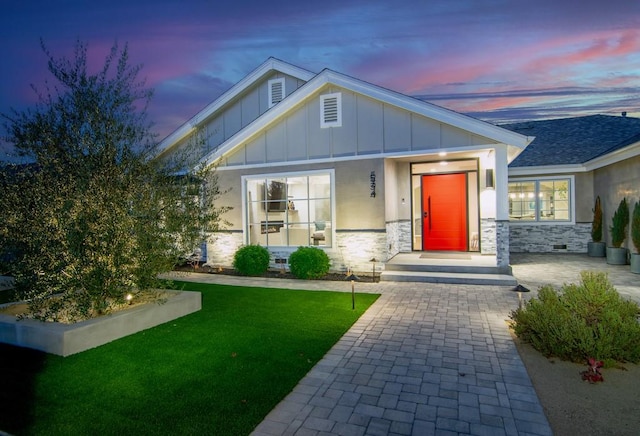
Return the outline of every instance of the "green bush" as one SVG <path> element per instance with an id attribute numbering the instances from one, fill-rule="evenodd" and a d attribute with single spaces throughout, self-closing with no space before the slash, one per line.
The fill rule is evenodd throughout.
<path id="1" fill-rule="evenodd" d="M 522 307 L 512 312 L 510 316 L 512 328 L 517 336 L 545 355 L 582 363 L 589 357 L 604 361 L 607 366 L 611 366 L 614 362 L 632 362 L 636 363 L 640 361 L 640 324 L 637 319 L 640 309 L 637 303 L 622 298 L 611 284 L 606 274 L 586 271 L 581 273 L 581 283 L 564 285 L 559 293 L 551 285 L 540 288 L 537 298 L 532 298 Z"/>
<path id="2" fill-rule="evenodd" d="M 601 242 L 602 238 L 603 229 L 602 228 L 602 221 L 603 217 L 600 198 L 598 195 L 596 198 L 595 205 L 593 210 L 594 216 L 592 224 L 592 228 L 591 233 L 593 243 L 594 242 Z"/>
<path id="3" fill-rule="evenodd" d="M 328 256 L 323 250 L 312 247 L 300 247 L 290 255 L 289 261 L 291 273 L 296 277 L 300 279 L 317 279 L 322 277 L 328 273 L 330 265 L 330 262 Z"/>
<path id="4" fill-rule="evenodd" d="M 625 196 L 621 201 L 617 209 L 612 218 L 612 226 L 610 227 L 611 235 L 611 243 L 613 247 L 620 248 L 626 237 L 628 224 L 630 219 L 629 214 L 629 210 L 627 201 Z"/>
<path id="5" fill-rule="evenodd" d="M 258 276 L 264 274 L 267 270 L 269 266 L 270 255 L 267 249 L 259 245 L 246 245 L 237 250 L 234 256 L 233 267 L 239 274 L 247 276 Z"/>

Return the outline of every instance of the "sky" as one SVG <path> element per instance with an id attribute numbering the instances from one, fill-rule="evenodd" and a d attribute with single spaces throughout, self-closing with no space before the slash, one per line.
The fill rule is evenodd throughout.
<path id="1" fill-rule="evenodd" d="M 98 71 L 113 44 L 128 45 L 131 63 L 142 66 L 141 76 L 155 93 L 147 112 L 159 140 L 173 131 L 271 56 L 314 72 L 327 68 L 490 122 L 498 123 L 598 114 L 640 116 L 640 1 L 630 0 L 307 0 L 294 2 L 290 0 L 95 0 L 0 0 L 0 114 L 34 107 L 38 97 L 30 85 L 41 87 L 47 79 L 51 81 L 40 45 L 41 38 L 55 57 L 71 57 L 77 40 L 88 44 L 89 59 Z"/>

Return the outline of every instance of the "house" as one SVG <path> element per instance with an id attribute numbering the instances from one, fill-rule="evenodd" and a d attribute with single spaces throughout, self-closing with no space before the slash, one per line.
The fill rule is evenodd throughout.
<path id="1" fill-rule="evenodd" d="M 299 246 L 316 246 L 326 251 L 335 270 L 370 271 L 372 258 L 384 262 L 401 252 L 425 251 L 434 253 L 469 252 L 487 256 L 498 268 L 509 269 L 509 227 L 508 164 L 518 157 L 533 139 L 530 135 L 499 127 L 328 69 L 313 73 L 271 57 L 161 142 L 161 156 L 167 157 L 184 149 L 199 131 L 206 137 L 198 151 L 201 164 L 217 166 L 218 183 L 224 189 L 232 188 L 220 202 L 234 209 L 224 216 L 232 225 L 224 231 L 213 235 L 207 245 L 208 264 L 231 265 L 234 252 L 244 244 L 262 244 L 272 253 L 274 262 L 284 259 Z"/>
<path id="2" fill-rule="evenodd" d="M 550 252 L 555 251 L 585 253 L 587 244 L 591 239 L 590 233 L 595 198 L 600 195 L 603 208 L 603 225 L 605 241 L 609 242 L 609 227 L 614 213 L 623 197 L 627 198 L 631 206 L 640 199 L 640 118 L 627 117 L 625 112 L 622 116 L 597 115 L 511 124 L 502 127 L 527 136 L 536 136 L 532 143 L 509 164 L 509 243 L 511 252 Z M 630 237 L 625 241 L 628 247 Z"/>

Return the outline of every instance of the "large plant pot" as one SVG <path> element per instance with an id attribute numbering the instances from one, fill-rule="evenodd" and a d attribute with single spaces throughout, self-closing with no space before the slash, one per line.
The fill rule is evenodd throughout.
<path id="1" fill-rule="evenodd" d="M 632 253 L 630 258 L 631 272 L 636 274 L 640 274 L 640 254 L 636 253 Z"/>
<path id="2" fill-rule="evenodd" d="M 603 242 L 588 242 L 587 249 L 588 247 L 588 256 L 593 257 L 605 257 L 606 255 L 606 244 Z"/>
<path id="3" fill-rule="evenodd" d="M 615 265 L 627 265 L 627 254 L 628 250 L 626 248 L 606 247 L 606 260 L 608 264 Z"/>

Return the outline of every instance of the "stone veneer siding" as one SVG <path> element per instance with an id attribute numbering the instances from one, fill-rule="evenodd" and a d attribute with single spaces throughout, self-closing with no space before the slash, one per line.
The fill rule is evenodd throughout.
<path id="1" fill-rule="evenodd" d="M 509 221 L 496 221 L 496 238 L 497 242 L 496 259 L 497 266 L 503 268 L 508 268 L 510 274 L 510 261 L 509 257 L 510 249 L 510 237 L 509 239 L 510 232 Z"/>
<path id="2" fill-rule="evenodd" d="M 323 248 L 330 258 L 332 271 L 344 272 L 348 269 L 358 272 L 370 272 L 372 268 L 370 258 L 377 258 L 376 270 L 378 271 L 388 259 L 387 241 L 387 233 L 383 231 L 336 231 L 334 246 L 329 248 Z M 226 232 L 211 235 L 210 239 L 207 243 L 207 265 L 214 266 L 232 267 L 233 257 L 238 248 L 244 244 L 242 232 Z M 286 267 L 288 270 L 288 258 L 297 247 L 287 248 L 270 248 L 271 260 L 270 267 L 279 268 L 283 266 L 275 260 L 282 258 L 287 259 Z"/>
<path id="3" fill-rule="evenodd" d="M 410 220 L 399 220 L 401 221 L 387 222 L 386 224 L 387 238 L 388 245 L 387 256 L 384 260 L 385 261 L 402 252 L 412 252 L 411 239 L 412 232 Z"/>
<path id="4" fill-rule="evenodd" d="M 219 266 L 226 267 L 232 267 L 234 255 L 238 248 L 244 244 L 243 238 L 243 234 L 240 230 L 236 232 L 224 232 L 211 234 L 207 243 L 207 255 L 206 264 L 215 267 Z"/>
<path id="5" fill-rule="evenodd" d="M 496 221 L 493 219 L 481 219 L 481 238 L 480 245 L 482 254 L 496 254 Z"/>
<path id="6" fill-rule="evenodd" d="M 518 253 L 524 253 L 528 252 L 533 253 L 556 252 L 583 253 L 587 252 L 587 243 L 590 241 L 591 223 L 578 223 L 573 225 L 545 224 L 533 224 L 529 225 L 525 224 L 511 225 L 509 237 L 510 247 L 511 252 Z M 565 244 L 567 249 L 553 246 L 561 246 Z"/>

